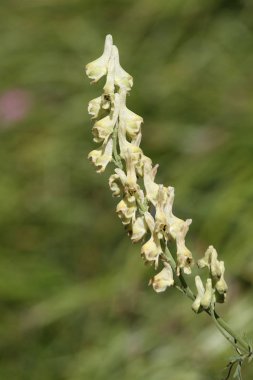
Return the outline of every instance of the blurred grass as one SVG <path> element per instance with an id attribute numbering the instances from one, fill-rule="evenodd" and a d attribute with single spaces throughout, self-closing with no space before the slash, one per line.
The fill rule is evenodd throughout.
<path id="1" fill-rule="evenodd" d="M 1 77 L 0 108 L 0 194 L 1 202 L 0 225 L 0 295 L 1 299 L 0 348 L 0 378 L 6 380 L 24 380 L 139 379 L 208 380 L 219 379 L 220 371 L 231 351 L 205 316 L 196 316 L 190 311 L 188 302 L 172 291 L 157 296 L 147 285 L 151 272 L 140 260 L 139 247 L 131 245 L 114 213 L 115 204 L 107 187 L 107 174 L 98 176 L 86 160 L 86 156 L 93 147 L 86 105 L 89 100 L 99 94 L 100 87 L 90 87 L 84 75 L 84 65 L 100 55 L 106 33 L 112 33 L 119 48 L 123 67 L 134 76 L 135 84 L 128 102 L 130 108 L 144 117 L 143 148 L 160 166 L 158 180 L 176 187 L 176 214 L 183 218 L 194 218 L 187 242 L 198 258 L 209 244 L 214 244 L 225 261 L 230 289 L 228 303 L 219 309 L 238 331 L 253 334 L 252 324 L 253 306 L 252 292 L 253 274 L 252 246 L 253 212 L 253 73 L 253 7 L 250 1 L 145 0 L 127 1 L 38 0 L 34 1 L 2 0 L 0 9 L 1 23 L 0 65 Z M 245 368 L 245 378 L 252 378 L 253 369 Z M 21 114 L 13 112 L 19 107 Z"/>

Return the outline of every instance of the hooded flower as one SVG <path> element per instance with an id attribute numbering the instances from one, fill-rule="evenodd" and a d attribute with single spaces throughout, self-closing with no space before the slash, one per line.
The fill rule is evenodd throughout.
<path id="1" fill-rule="evenodd" d="M 212 302 L 213 298 L 213 294 L 214 292 L 212 286 L 212 281 L 209 277 L 206 282 L 206 285 L 205 292 L 202 298 L 201 299 L 201 305 L 204 309 L 208 309 L 210 306 Z"/>
<path id="2" fill-rule="evenodd" d="M 119 60 L 119 55 L 118 50 L 116 46 L 114 46 L 115 66 L 115 83 L 119 88 L 123 88 L 127 91 L 130 91 L 132 86 L 133 86 L 133 80 L 132 76 L 127 73 L 121 66 Z"/>
<path id="3" fill-rule="evenodd" d="M 137 208 L 135 199 L 130 201 L 125 197 L 117 204 L 116 211 L 118 215 L 121 220 L 123 225 L 126 225 L 130 223 L 134 220 L 135 220 L 135 215 Z"/>
<path id="4" fill-rule="evenodd" d="M 109 137 L 112 133 L 118 118 L 119 110 L 119 95 L 115 93 L 115 99 L 113 111 L 111 111 L 109 115 L 97 121 L 93 127 L 92 130 L 95 142 L 101 142 L 108 139 Z"/>
<path id="5" fill-rule="evenodd" d="M 193 263 L 193 260 L 192 255 L 188 248 L 185 245 L 185 237 L 188 231 L 190 225 L 192 221 L 193 220 L 189 219 L 184 222 L 184 223 L 181 228 L 176 237 L 177 253 L 177 265 L 178 263 L 177 271 L 178 275 L 181 267 L 182 268 L 184 272 L 184 273 L 189 274 L 191 273 L 191 267 Z"/>
<path id="6" fill-rule="evenodd" d="M 135 201 L 137 196 L 139 196 L 140 188 L 138 184 L 137 185 L 137 180 L 133 158 L 128 150 L 125 157 L 126 161 L 126 174 L 122 169 L 116 168 L 115 171 L 116 175 L 115 173 L 112 177 L 111 175 L 109 182 L 111 189 L 113 188 L 116 192 L 116 194 L 120 194 L 120 193 L 121 188 L 123 192 L 125 197 L 131 202 Z"/>
<path id="7" fill-rule="evenodd" d="M 125 106 L 122 106 L 121 113 L 121 118 L 123 118 L 125 123 L 125 128 L 126 134 L 131 140 L 136 138 L 139 134 L 140 133 L 141 125 L 143 122 L 143 118 L 136 114 L 130 110 Z"/>
<path id="8" fill-rule="evenodd" d="M 139 133 L 136 137 L 136 138 L 131 141 L 131 143 L 128 141 L 126 136 L 127 134 L 127 128 L 129 120 L 127 118 L 126 111 L 125 113 L 126 106 L 125 108 L 126 96 L 126 90 L 122 89 L 120 92 L 119 109 L 120 107 L 119 114 L 118 137 L 120 152 L 120 156 L 125 160 L 126 160 L 126 156 L 129 152 L 131 155 L 135 165 L 137 165 L 141 158 L 142 152 L 142 151 L 139 147 L 140 142 L 141 138 L 141 134 Z"/>
<path id="9" fill-rule="evenodd" d="M 164 262 L 164 267 L 161 272 L 160 272 L 156 275 L 150 280 L 149 284 L 152 284 L 153 288 L 157 293 L 165 291 L 167 287 L 171 286 L 174 284 L 173 273 L 171 266 L 168 263 Z"/>
<path id="10" fill-rule="evenodd" d="M 88 112 L 91 116 L 92 120 L 93 119 L 97 118 L 101 109 L 102 103 L 102 96 L 100 96 L 90 101 L 88 105 Z"/>
<path id="11" fill-rule="evenodd" d="M 141 251 L 142 256 L 144 257 L 146 261 L 154 262 L 155 264 L 155 268 L 157 268 L 160 254 L 162 253 L 162 250 L 159 238 L 158 237 L 154 230 L 155 228 L 155 222 L 152 216 L 149 212 L 145 212 L 144 217 L 150 231 L 151 235 L 150 239 L 142 246 Z"/>
<path id="12" fill-rule="evenodd" d="M 138 174 L 140 177 L 144 177 L 144 168 L 146 164 L 147 166 L 152 168 L 152 160 L 148 157 L 146 156 L 142 153 L 139 160 L 136 164 L 136 170 Z M 158 166 L 160 165 L 157 165 L 152 169 L 157 172 Z"/>
<path id="13" fill-rule="evenodd" d="M 228 288 L 224 278 L 224 274 L 225 270 L 224 262 L 222 261 L 219 262 L 220 266 L 220 272 L 221 274 L 219 280 L 216 282 L 215 287 L 218 293 L 222 295 L 226 293 Z"/>
<path id="14" fill-rule="evenodd" d="M 195 300 L 192 305 L 192 308 L 197 314 L 200 310 L 201 305 L 204 309 L 208 309 L 210 306 L 213 300 L 213 294 L 212 281 L 209 277 L 206 282 L 206 287 L 204 288 L 201 278 L 197 275 L 195 278 L 195 283 L 197 290 L 197 295 Z"/>
<path id="15" fill-rule="evenodd" d="M 108 164 L 112 159 L 113 142 L 111 138 L 107 139 L 109 140 L 105 140 L 101 147 L 99 149 L 91 151 L 88 156 L 88 159 L 94 164 L 96 168 L 96 172 L 99 173 L 103 172 Z"/>
<path id="16" fill-rule="evenodd" d="M 114 174 L 112 174 L 109 178 L 109 186 L 112 192 L 112 194 L 114 197 L 118 197 L 123 192 L 123 188 L 122 183 L 120 179 L 120 176 L 116 173 Z"/>
<path id="17" fill-rule="evenodd" d="M 152 166 L 148 160 L 144 165 L 144 175 L 143 177 L 144 181 L 144 185 L 146 192 L 147 197 L 150 202 L 155 206 L 156 206 L 157 201 L 157 197 L 159 189 L 159 185 L 154 182 L 154 179 L 156 175 L 158 167 L 158 165 L 157 165 L 153 167 Z"/>
<path id="18" fill-rule="evenodd" d="M 147 232 L 147 225 L 144 216 L 139 216 L 134 222 L 132 228 L 132 232 L 131 239 L 133 243 L 135 243 L 139 241 L 144 237 Z"/>
<path id="19" fill-rule="evenodd" d="M 156 210 L 155 217 L 155 230 L 158 235 L 159 239 L 165 238 L 165 240 L 168 240 L 168 235 L 169 231 L 168 227 L 167 220 L 165 213 L 165 206 L 167 199 L 167 189 L 162 185 L 160 185 L 159 188 L 157 196 Z"/>
<path id="20" fill-rule="evenodd" d="M 169 227 L 169 231 L 172 238 L 177 240 L 177 239 L 181 233 L 182 229 L 184 229 L 185 223 L 185 221 L 180 219 L 173 214 L 172 209 L 174 201 L 174 188 L 172 187 L 168 187 L 168 194 L 167 201 L 165 207 L 165 214 L 167 218 L 167 223 Z"/>
<path id="21" fill-rule="evenodd" d="M 105 94 L 112 94 L 114 93 L 115 79 L 115 46 L 112 46 L 111 56 L 110 56 L 108 64 L 107 76 L 105 85 L 103 89 Z"/>
<path id="22" fill-rule="evenodd" d="M 111 55 L 113 43 L 111 35 L 107 35 L 105 40 L 104 51 L 101 57 L 92 62 L 87 64 L 86 67 L 86 73 L 89 78 L 93 80 L 92 83 L 94 83 L 98 81 L 101 77 L 107 74 L 107 70 L 109 61 Z"/>
<path id="23" fill-rule="evenodd" d="M 91 118 L 92 119 L 96 119 L 104 115 L 106 115 L 108 109 L 109 111 L 109 108 L 112 114 L 114 110 L 114 98 L 115 98 L 114 94 L 103 94 L 103 95 L 91 100 L 88 105 L 88 113 L 90 114 Z"/>
<path id="24" fill-rule="evenodd" d="M 197 313 L 199 311 L 201 304 L 201 300 L 204 295 L 205 291 L 205 289 L 202 282 L 201 278 L 198 276 L 196 276 L 195 279 L 195 283 L 197 291 L 197 295 L 192 305 L 192 309 Z"/>
<path id="25" fill-rule="evenodd" d="M 213 246 L 209 246 L 203 258 L 198 261 L 198 266 L 201 268 L 208 267 L 213 278 L 217 280 L 221 277 L 221 268 L 220 263 L 218 260 L 218 255 L 216 250 Z"/>

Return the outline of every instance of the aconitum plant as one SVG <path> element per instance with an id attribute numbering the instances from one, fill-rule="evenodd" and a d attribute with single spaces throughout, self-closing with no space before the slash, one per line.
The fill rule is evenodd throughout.
<path id="1" fill-rule="evenodd" d="M 109 177 L 109 185 L 113 196 L 119 198 L 116 211 L 132 242 L 141 244 L 141 256 L 145 262 L 149 263 L 159 272 L 151 279 L 149 283 L 157 293 L 166 291 L 167 287 L 175 287 L 192 301 L 192 310 L 198 314 L 205 312 L 210 316 L 218 329 L 233 347 L 236 354 L 228 361 L 225 380 L 232 376 L 237 379 L 242 379 L 242 365 L 245 360 L 250 361 L 253 357 L 252 347 L 246 339 L 237 335 L 217 313 L 215 309 L 216 303 L 225 303 L 228 287 L 224 277 L 225 267 L 224 262 L 219 260 L 217 250 L 212 246 L 208 247 L 202 259 L 195 261 L 185 242 L 186 236 L 192 219 L 182 220 L 173 214 L 175 191 L 173 187 L 168 187 L 155 182 L 158 165 L 154 165 L 151 159 L 145 155 L 140 147 L 142 134 L 141 133 L 142 118 L 126 107 L 126 98 L 133 85 L 133 78 L 120 66 L 118 49 L 113 43 L 112 35 L 106 35 L 104 51 L 101 57 L 86 65 L 86 75 L 96 84 L 105 75 L 106 79 L 102 94 L 88 103 L 88 111 L 94 123 L 92 130 L 94 142 L 100 144 L 98 148 L 90 152 L 88 157 L 95 167 L 97 173 L 104 172 L 109 163 L 113 163 L 115 167 L 114 173 Z M 187 277 L 192 276 L 192 268 L 195 264 L 198 268 L 200 274 L 195 277 L 196 290 L 192 290 L 187 282 Z M 204 267 L 208 274 L 208 279 L 202 280 Z M 172 254 L 172 247 L 174 243 L 176 247 L 176 255 Z"/>

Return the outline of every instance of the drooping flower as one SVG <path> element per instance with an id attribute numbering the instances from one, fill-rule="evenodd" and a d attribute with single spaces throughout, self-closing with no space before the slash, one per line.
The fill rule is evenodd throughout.
<path id="1" fill-rule="evenodd" d="M 86 65 L 86 73 L 89 78 L 93 80 L 92 83 L 94 83 L 98 81 L 101 77 L 107 74 L 108 65 L 112 50 L 113 42 L 112 37 L 111 35 L 107 35 L 105 40 L 104 51 L 101 57 L 91 62 Z"/>
<path id="2" fill-rule="evenodd" d="M 152 163 L 151 165 L 150 162 L 146 161 L 144 165 L 144 172 L 143 176 L 144 184 L 145 189 L 147 198 L 155 207 L 157 202 L 157 197 L 159 189 L 159 185 L 154 182 L 154 179 L 156 175 L 158 167 L 158 165 L 152 167 Z"/>
<path id="3" fill-rule="evenodd" d="M 126 90 L 127 91 L 131 90 L 131 88 L 133 85 L 133 80 L 132 76 L 125 71 L 121 66 L 119 60 L 119 55 L 118 50 L 116 46 L 114 46 L 115 66 L 115 84 L 120 88 L 122 88 Z"/>
<path id="4" fill-rule="evenodd" d="M 184 222 L 184 223 L 181 228 L 176 237 L 177 253 L 177 273 L 179 274 L 181 267 L 186 275 L 191 273 L 191 267 L 193 263 L 193 258 L 191 253 L 189 249 L 186 247 L 185 242 L 185 237 L 188 231 L 190 225 L 192 221 L 193 220 L 189 219 Z"/>
<path id="5" fill-rule="evenodd" d="M 120 156 L 125 160 L 126 160 L 126 156 L 130 153 L 132 157 L 134 164 L 137 165 L 141 158 L 142 152 L 142 151 L 139 147 L 141 137 L 141 133 L 139 132 L 135 139 L 132 140 L 131 143 L 127 140 L 127 125 L 128 121 L 126 116 L 125 107 L 126 95 L 126 91 L 127 90 L 123 89 L 120 92 L 119 108 L 119 112 L 118 135 L 118 139 L 120 151 Z"/>
<path id="6" fill-rule="evenodd" d="M 165 240 L 168 240 L 169 232 L 166 215 L 165 212 L 165 206 L 167 199 L 167 189 L 162 185 L 160 185 L 159 188 L 157 196 L 156 210 L 155 215 L 155 231 L 158 235 L 159 239 L 165 238 Z"/>
<path id="7" fill-rule="evenodd" d="M 199 260 L 198 261 L 198 266 L 201 268 L 208 267 L 213 278 L 217 280 L 221 277 L 221 268 L 220 263 L 218 260 L 218 255 L 216 250 L 213 246 L 209 246 L 205 253 L 203 258 Z"/>
<path id="8" fill-rule="evenodd" d="M 108 66 L 107 73 L 106 82 L 103 88 L 105 94 L 112 94 L 114 93 L 115 79 L 115 47 L 113 44 L 112 48 L 111 55 L 108 62 Z"/>
<path id="9" fill-rule="evenodd" d="M 137 209 L 135 198 L 130 200 L 126 197 L 124 197 L 118 204 L 116 208 L 116 211 L 118 215 L 121 220 L 123 225 L 126 225 L 130 223 L 134 220 L 135 220 L 135 216 Z"/>
<path id="10" fill-rule="evenodd" d="M 129 151 L 126 154 L 125 158 L 126 164 L 126 173 L 121 169 L 117 168 L 115 169 L 115 173 L 116 173 L 111 179 L 111 185 L 116 186 L 117 186 L 123 189 L 124 196 L 131 202 L 135 200 L 139 195 L 140 188 L 137 182 L 137 180 L 133 158 Z"/>
<path id="11" fill-rule="evenodd" d="M 97 121 L 94 125 L 92 129 L 92 132 L 94 137 L 94 141 L 97 142 L 101 142 L 108 139 L 111 134 L 112 134 L 118 118 L 119 112 L 119 95 L 115 94 L 114 102 L 114 106 L 113 110 L 111 110 L 110 114 L 103 118 Z"/>
<path id="12" fill-rule="evenodd" d="M 101 147 L 96 150 L 91 151 L 88 156 L 88 159 L 93 163 L 96 168 L 96 172 L 99 173 L 103 172 L 110 161 L 112 160 L 113 142 L 111 138 L 107 139 L 109 140 L 105 140 Z"/>
<path id="13" fill-rule="evenodd" d="M 220 261 L 219 264 L 220 274 L 221 272 L 220 277 L 216 283 L 215 284 L 215 289 L 217 290 L 219 294 L 224 295 L 227 291 L 228 287 L 224 278 L 225 266 L 223 261 Z"/>
<path id="14" fill-rule="evenodd" d="M 139 241 L 146 235 L 148 227 L 147 226 L 144 216 L 140 216 L 138 217 L 137 217 L 133 224 L 132 228 L 132 232 L 131 239 L 133 243 L 135 243 Z"/>
<path id="15" fill-rule="evenodd" d="M 91 100 L 88 104 L 88 112 L 91 116 L 92 120 L 93 119 L 97 118 L 101 109 L 102 103 L 102 96 L 100 96 L 96 98 Z"/>
<path id="16" fill-rule="evenodd" d="M 166 262 L 164 262 L 164 268 L 156 275 L 150 280 L 149 284 L 152 284 L 153 288 L 157 293 L 165 291 L 167 288 L 168 287 L 173 285 L 174 284 L 173 273 L 171 266 Z"/>
<path id="17" fill-rule="evenodd" d="M 174 195 L 175 195 L 173 187 L 169 186 L 167 192 L 168 190 L 168 194 L 167 201 L 165 207 L 165 214 L 167 218 L 167 223 L 169 227 L 169 231 L 171 236 L 175 239 L 177 240 L 178 236 L 182 234 L 181 233 L 182 229 L 184 229 L 185 221 L 177 217 L 173 214 L 172 209 L 174 201 Z"/>
<path id="18" fill-rule="evenodd" d="M 122 183 L 120 179 L 120 176 L 116 173 L 114 174 L 112 174 L 109 178 L 109 186 L 111 190 L 114 197 L 116 197 L 120 196 L 121 193 L 123 193 L 123 188 Z"/>
<path id="19" fill-rule="evenodd" d="M 124 105 L 125 106 L 122 106 L 120 117 L 123 119 L 124 119 L 126 134 L 131 140 L 136 139 L 136 138 L 139 134 L 140 133 L 141 125 L 143 122 L 143 118 L 136 114 L 130 110 Z"/>
<path id="20" fill-rule="evenodd" d="M 162 251 L 160 240 L 155 232 L 155 223 L 154 219 L 150 213 L 145 211 L 144 216 L 145 220 L 147 224 L 151 234 L 151 236 L 147 242 L 143 245 L 141 249 L 141 253 L 145 260 L 147 261 L 154 262 L 155 266 L 155 268 L 157 268 L 159 260 L 159 256 L 161 255 Z"/>

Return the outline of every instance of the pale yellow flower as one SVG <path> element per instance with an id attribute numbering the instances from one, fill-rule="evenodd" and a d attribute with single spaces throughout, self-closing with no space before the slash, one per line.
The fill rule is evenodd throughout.
<path id="1" fill-rule="evenodd" d="M 91 100 L 88 104 L 88 112 L 91 116 L 92 120 L 93 119 L 97 118 L 101 109 L 102 103 L 102 96 L 100 96 L 96 98 Z"/>
<path id="2" fill-rule="evenodd" d="M 150 231 L 151 235 L 150 239 L 143 245 L 141 249 L 141 253 L 145 260 L 147 261 L 154 262 L 155 266 L 156 269 L 159 261 L 159 257 L 162 252 L 162 250 L 160 240 L 154 230 L 155 230 L 155 223 L 154 219 L 150 213 L 145 211 L 144 216 L 144 217 Z"/>
<path id="3" fill-rule="evenodd" d="M 201 279 L 200 276 L 195 276 L 195 283 L 197 291 L 197 295 L 192 305 L 192 309 L 197 313 L 199 311 L 201 304 L 201 300 L 203 297 L 205 292 L 205 288 L 204 287 Z"/>
<path id="4" fill-rule="evenodd" d="M 140 156 L 139 160 L 136 164 L 136 170 L 139 176 L 142 177 L 144 176 L 144 166 L 147 165 L 148 167 L 152 167 L 152 160 L 148 157 L 146 156 L 142 153 Z M 154 177 L 156 173 L 159 165 L 155 165 L 152 170 L 155 172 L 154 175 Z"/>
<path id="5" fill-rule="evenodd" d="M 218 255 L 216 250 L 213 246 L 209 246 L 205 253 L 204 257 L 202 259 L 198 260 L 198 265 L 200 268 L 207 267 L 208 267 L 213 278 L 217 280 L 221 277 L 221 270 L 220 263 L 218 260 Z"/>
<path id="6" fill-rule="evenodd" d="M 158 165 L 157 165 L 153 167 L 150 163 L 151 162 L 146 161 L 144 165 L 144 173 L 143 178 L 146 195 L 149 201 L 155 206 L 156 206 L 157 201 L 157 197 L 159 189 L 159 185 L 154 182 L 154 179 L 156 175 L 158 167 Z"/>
<path id="7" fill-rule="evenodd" d="M 126 225 L 130 223 L 134 220 L 135 220 L 135 216 L 137 209 L 137 207 L 135 199 L 130 201 L 125 196 L 118 204 L 116 208 L 116 211 L 118 215 L 121 220 L 123 225 Z"/>
<path id="8" fill-rule="evenodd" d="M 167 223 L 169 227 L 169 229 L 170 235 L 174 238 L 172 239 L 177 239 L 181 233 L 182 229 L 184 229 L 185 223 L 185 221 L 173 215 L 172 209 L 174 201 L 174 195 L 175 197 L 174 188 L 172 187 L 168 187 L 168 195 L 166 203 L 164 210 L 167 218 Z"/>
<path id="9" fill-rule="evenodd" d="M 155 268 L 157 268 L 160 254 L 162 253 L 161 244 L 160 246 L 160 241 L 156 235 L 152 235 L 148 241 L 143 245 L 141 249 L 141 253 L 145 260 L 147 261 L 154 262 L 155 264 Z"/>
<path id="10" fill-rule="evenodd" d="M 197 313 L 202 305 L 203 309 L 208 309 L 211 305 L 214 299 L 214 292 L 212 286 L 212 281 L 209 277 L 206 282 L 206 287 L 204 288 L 201 278 L 198 276 L 195 277 L 195 283 L 197 291 L 197 295 L 192 305 L 192 309 Z"/>
<path id="11" fill-rule="evenodd" d="M 105 140 L 102 146 L 96 150 L 91 151 L 88 156 L 89 160 L 94 164 L 96 168 L 96 172 L 99 173 L 103 172 L 108 164 L 112 159 L 113 142 L 111 138 L 107 139 L 109 140 Z"/>
<path id="12" fill-rule="evenodd" d="M 108 139 L 111 134 L 112 134 L 118 118 L 119 112 L 119 95 L 115 94 L 114 102 L 114 106 L 113 110 L 111 110 L 110 114 L 103 118 L 97 121 L 94 125 L 92 129 L 92 132 L 94 137 L 94 141 L 97 142 L 101 142 Z"/>
<path id="13" fill-rule="evenodd" d="M 220 271 L 221 274 L 219 280 L 216 282 L 215 287 L 219 294 L 225 294 L 227 292 L 228 288 L 228 287 L 224 278 L 224 274 L 225 270 L 224 262 L 222 261 L 220 261 L 219 263 L 220 269 L 219 267 Z"/>
<path id="14" fill-rule="evenodd" d="M 114 93 L 115 79 L 115 46 L 113 46 L 112 49 L 111 55 L 109 59 L 108 66 L 106 82 L 103 88 L 105 94 L 112 94 Z"/>
<path id="15" fill-rule="evenodd" d="M 126 134 L 132 141 L 132 139 L 136 139 L 139 135 L 140 133 L 141 125 L 143 122 L 143 118 L 136 114 L 130 110 L 125 106 L 122 106 L 120 117 L 124 119 L 125 125 Z"/>
<path id="16" fill-rule="evenodd" d="M 165 213 L 165 207 L 167 199 L 167 188 L 160 184 L 157 196 L 156 210 L 155 217 L 155 231 L 158 235 L 159 239 L 166 238 L 164 239 L 168 241 L 169 231 L 166 214 Z"/>
<path id="17" fill-rule="evenodd" d="M 165 291 L 167 288 L 168 287 L 173 285 L 174 284 L 173 273 L 171 266 L 168 263 L 164 262 L 164 268 L 156 275 L 150 280 L 149 284 L 152 284 L 153 288 L 157 293 Z"/>
<path id="18" fill-rule="evenodd" d="M 189 219 L 184 222 L 184 223 L 181 228 L 181 229 L 176 236 L 177 254 L 177 271 L 178 275 L 181 267 L 182 268 L 184 272 L 184 273 L 189 274 L 191 273 L 191 267 L 193 264 L 193 260 L 192 255 L 189 249 L 186 247 L 185 242 L 185 237 L 188 231 L 190 225 L 192 221 L 193 220 Z"/>
<path id="19" fill-rule="evenodd" d="M 201 299 L 201 305 L 204 309 L 208 309 L 212 303 L 213 297 L 214 292 L 212 286 L 212 281 L 209 277 L 206 282 L 205 292 L 202 298 Z"/>
<path id="20" fill-rule="evenodd" d="M 138 216 L 134 222 L 133 222 L 131 239 L 133 243 L 135 243 L 139 241 L 146 235 L 147 231 L 147 225 L 144 217 L 142 216 Z"/>
<path id="21" fill-rule="evenodd" d="M 112 174 L 109 178 L 109 186 L 111 190 L 114 197 L 118 197 L 123 191 L 122 183 L 118 174 Z"/>
<path id="22" fill-rule="evenodd" d="M 93 80 L 92 83 L 94 83 L 98 81 L 101 77 L 107 74 L 107 70 L 110 57 L 111 56 L 113 43 L 111 35 L 107 35 L 105 40 L 104 51 L 101 57 L 91 62 L 86 65 L 86 73 L 89 78 Z"/>
<path id="23" fill-rule="evenodd" d="M 112 118 L 111 120 L 110 114 L 102 119 L 98 120 L 95 124 L 92 129 L 93 136 L 94 136 L 93 140 L 96 142 L 101 142 L 108 138 L 112 133 L 113 131 L 114 126 L 114 122 Z"/>
<path id="24" fill-rule="evenodd" d="M 131 90 L 131 88 L 133 85 L 133 80 L 132 76 L 125 71 L 121 66 L 119 60 L 119 55 L 118 50 L 116 46 L 113 46 L 115 59 L 115 84 L 119 87 L 127 90 L 127 91 Z"/>

